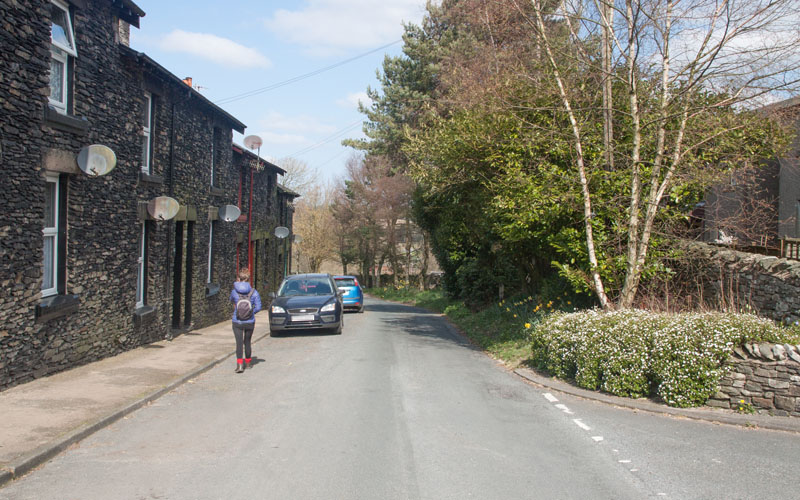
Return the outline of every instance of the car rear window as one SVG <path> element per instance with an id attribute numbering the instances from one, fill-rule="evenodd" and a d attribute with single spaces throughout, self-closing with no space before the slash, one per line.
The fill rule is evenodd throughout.
<path id="1" fill-rule="evenodd" d="M 356 286 L 355 279 L 353 278 L 337 278 L 335 279 L 337 287 L 348 286 Z"/>
<path id="2" fill-rule="evenodd" d="M 297 279 L 295 280 L 290 280 L 284 283 L 279 292 L 278 296 L 308 295 L 328 295 L 333 293 L 329 281 L 325 280 L 303 279 Z"/>

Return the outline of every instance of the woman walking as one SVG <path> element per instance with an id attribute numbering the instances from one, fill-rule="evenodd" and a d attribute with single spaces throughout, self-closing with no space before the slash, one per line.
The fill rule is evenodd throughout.
<path id="1" fill-rule="evenodd" d="M 251 341 L 255 324 L 255 314 L 260 311 L 262 306 L 260 296 L 256 290 L 249 284 L 250 276 L 249 269 L 244 268 L 239 271 L 237 280 L 230 295 L 230 301 L 235 305 L 232 320 L 232 327 L 236 342 L 237 366 L 235 372 L 242 373 L 245 367 L 249 368 L 251 363 Z"/>

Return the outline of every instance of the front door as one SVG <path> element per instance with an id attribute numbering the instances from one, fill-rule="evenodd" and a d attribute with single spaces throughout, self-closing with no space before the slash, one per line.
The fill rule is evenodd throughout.
<path id="1" fill-rule="evenodd" d="M 183 261 L 184 239 L 184 221 L 177 221 L 175 224 L 175 236 L 173 264 L 173 288 L 172 329 L 179 329 L 181 326 L 181 305 L 183 282 Z"/>
<path id="2" fill-rule="evenodd" d="M 186 235 L 185 283 L 184 308 L 184 319 L 183 326 L 187 327 L 191 326 L 192 320 L 192 299 L 193 267 L 194 228 L 196 224 L 192 221 L 188 221 Z"/>

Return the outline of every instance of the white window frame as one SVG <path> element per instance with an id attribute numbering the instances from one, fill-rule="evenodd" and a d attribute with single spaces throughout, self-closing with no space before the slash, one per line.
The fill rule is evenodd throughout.
<path id="1" fill-rule="evenodd" d="M 146 222 L 142 222 L 139 243 L 139 255 L 137 261 L 137 269 L 138 267 L 137 278 L 136 307 L 142 307 L 145 305 L 146 271 L 146 249 L 147 237 Z"/>
<path id="2" fill-rule="evenodd" d="M 151 93 L 145 92 L 144 97 L 145 95 L 144 109 L 147 119 L 143 125 L 142 133 L 143 137 L 142 163 L 141 168 L 142 172 L 149 174 L 151 173 L 152 156 L 152 142 L 153 106 L 153 98 Z"/>
<path id="3" fill-rule="evenodd" d="M 209 233 L 208 256 L 208 264 L 207 283 L 209 284 L 213 283 L 213 248 L 214 226 L 214 221 L 211 221 L 209 225 Z"/>
<path id="4" fill-rule="evenodd" d="M 51 4 L 55 7 L 63 11 L 66 22 L 64 29 L 67 39 L 67 45 L 52 38 L 52 20 L 51 23 L 51 58 L 63 67 L 61 82 L 61 86 L 63 93 L 63 99 L 59 100 L 52 95 L 49 96 L 49 104 L 60 113 L 67 114 L 69 95 L 70 67 L 69 61 L 69 57 L 77 57 L 77 53 L 75 40 L 74 31 L 68 5 L 60 0 L 51 0 Z"/>
<path id="5" fill-rule="evenodd" d="M 51 43 L 65 52 L 74 57 L 77 57 L 74 32 L 68 5 L 60 0 L 51 0 L 51 4 L 62 10 L 64 12 L 66 21 L 65 34 L 68 39 L 69 44 L 65 45 L 53 39 L 51 34 Z"/>
<path id="6" fill-rule="evenodd" d="M 51 59 L 54 60 L 63 67 L 61 77 L 61 86 L 63 94 L 63 99 L 59 99 L 53 95 L 51 86 L 51 93 L 48 99 L 50 106 L 52 107 L 62 114 L 66 114 L 67 112 L 68 97 L 69 91 L 68 87 L 69 79 L 69 71 L 68 56 L 64 51 L 57 47 L 53 46 L 51 49 Z"/>
<path id="7" fill-rule="evenodd" d="M 60 197 L 61 199 L 59 176 L 58 174 L 46 174 L 46 184 L 54 184 L 55 187 L 53 201 L 53 226 L 43 226 L 43 244 L 42 292 L 41 290 L 42 297 L 52 296 L 58 294 L 59 272 L 59 232 L 60 210 Z M 45 253 L 45 249 L 44 241 L 49 239 L 52 240 L 52 254 L 49 259 L 52 267 L 52 286 L 45 289 L 44 276 L 44 271 L 48 257 Z"/>

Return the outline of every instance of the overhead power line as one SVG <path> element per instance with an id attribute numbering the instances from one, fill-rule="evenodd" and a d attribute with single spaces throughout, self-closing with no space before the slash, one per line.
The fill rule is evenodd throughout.
<path id="1" fill-rule="evenodd" d="M 345 135 L 352 130 L 358 127 L 362 124 L 362 120 L 358 120 L 337 131 L 318 142 L 288 156 L 295 157 L 300 156 L 313 150 L 331 141 L 341 137 Z"/>
<path id="2" fill-rule="evenodd" d="M 402 41 L 403 40 L 396 40 L 390 43 L 331 65 L 271 85 L 226 98 L 216 101 L 215 104 L 220 105 L 233 102 L 260 94 L 303 80 L 349 63 L 374 53 L 385 49 Z"/>

